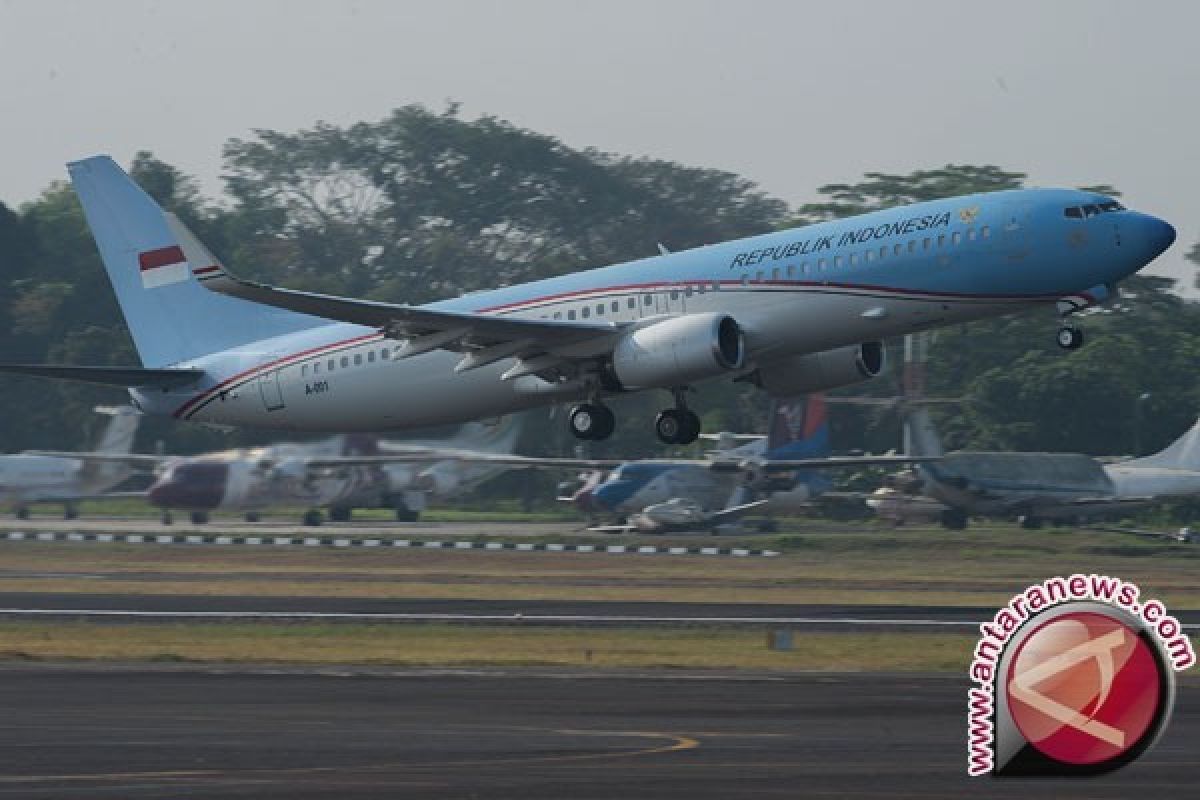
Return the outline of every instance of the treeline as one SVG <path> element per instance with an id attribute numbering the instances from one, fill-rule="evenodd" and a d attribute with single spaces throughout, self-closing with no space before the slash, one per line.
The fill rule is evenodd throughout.
<path id="1" fill-rule="evenodd" d="M 230 140 L 224 148 L 226 197 L 219 202 L 203 196 L 190 176 L 144 152 L 128 167 L 137 181 L 165 207 L 177 212 L 231 266 L 247 277 L 297 288 L 398 302 L 421 302 L 655 254 L 658 244 L 677 250 L 798 224 L 944 196 L 1022 186 L 1026 176 L 991 166 L 956 165 L 904 175 L 870 173 L 857 183 L 823 186 L 814 202 L 794 209 L 732 173 L 576 148 L 496 118 L 464 119 L 454 105 L 441 113 L 409 105 L 380 120 L 341 127 L 324 124 L 296 132 L 256 131 L 252 138 Z M 1189 426 L 1199 410 L 1195 364 L 1200 353 L 1200 311 L 1169 293 L 1169 281 L 1137 277 L 1117 304 L 1086 321 L 1089 343 L 1079 352 L 1065 355 L 1053 344 L 1053 312 L 943 329 L 933 343 L 928 380 L 930 393 L 964 398 L 962 404 L 938 408 L 947 439 L 952 446 L 1124 453 L 1160 446 Z M 135 355 L 76 199 L 68 184 L 56 182 L 37 199 L 14 210 L 0 205 L 0 359 L 16 361 L 109 364 L 136 364 Z M 80 447 L 94 426 L 90 406 L 122 399 L 119 392 L 8 377 L 0 401 L 0 441 L 6 450 Z M 707 383 L 693 401 L 710 429 L 761 430 L 767 412 L 764 396 L 739 384 Z M 669 399 L 665 394 L 618 399 L 619 434 L 594 451 L 641 456 L 662 451 L 650 432 L 651 418 Z M 155 421 L 148 423 L 143 446 L 160 439 L 172 451 L 184 452 L 269 440 L 274 434 Z M 886 450 L 899 444 L 899 424 L 890 414 L 842 407 L 833 412 L 837 447 Z M 525 445 L 530 453 L 568 452 L 574 445 L 559 418 L 548 429 L 539 421 Z M 896 390 L 892 376 L 850 391 L 882 395 Z"/>

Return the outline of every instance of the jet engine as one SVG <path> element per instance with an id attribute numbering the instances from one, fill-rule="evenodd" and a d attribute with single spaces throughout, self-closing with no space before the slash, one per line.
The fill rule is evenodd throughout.
<path id="1" fill-rule="evenodd" d="M 461 482 L 461 471 L 454 462 L 439 462 L 421 471 L 414 482 L 414 486 L 418 489 L 432 493 L 436 496 L 445 496 L 458 488 Z"/>
<path id="2" fill-rule="evenodd" d="M 729 315 L 713 312 L 671 318 L 630 332 L 617 343 L 612 356 L 612 373 L 621 387 L 628 389 L 671 388 L 741 369 L 745 359 L 744 335 L 738 323 Z"/>
<path id="3" fill-rule="evenodd" d="M 802 394 L 828 390 L 861 382 L 876 377 L 885 367 L 885 350 L 882 342 L 867 342 L 860 344 L 763 363 L 754 375 L 755 383 L 774 397 L 790 397 Z"/>

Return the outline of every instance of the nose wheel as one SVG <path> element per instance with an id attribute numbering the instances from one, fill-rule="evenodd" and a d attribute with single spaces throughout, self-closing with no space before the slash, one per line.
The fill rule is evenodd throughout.
<path id="1" fill-rule="evenodd" d="M 589 403 L 574 406 L 569 415 L 569 424 L 572 434 L 578 438 L 584 440 L 594 441 L 606 439 L 612 434 L 615 428 L 615 418 L 613 412 L 604 405 Z"/>
<path id="2" fill-rule="evenodd" d="M 1060 347 L 1066 350 L 1075 350 L 1080 348 L 1084 342 L 1084 335 L 1081 329 L 1072 325 L 1063 325 L 1059 330 L 1056 337 L 1057 343 Z"/>

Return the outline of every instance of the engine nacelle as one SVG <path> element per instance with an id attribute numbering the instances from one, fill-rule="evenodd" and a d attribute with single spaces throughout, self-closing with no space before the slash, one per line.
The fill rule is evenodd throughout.
<path id="1" fill-rule="evenodd" d="M 756 375 L 756 384 L 775 397 L 787 397 L 828 390 L 861 382 L 876 377 L 885 367 L 885 348 L 881 342 L 868 342 L 821 352 L 802 355 L 762 364 Z"/>
<path id="2" fill-rule="evenodd" d="M 612 360 L 612 373 L 621 386 L 628 389 L 671 388 L 741 369 L 745 360 L 744 335 L 738 323 L 729 315 L 713 312 L 671 318 L 631 332 L 620 340 L 614 349 Z"/>
<path id="3" fill-rule="evenodd" d="M 421 471 L 413 483 L 414 488 L 429 492 L 436 496 L 443 497 L 451 493 L 461 485 L 462 479 L 461 470 L 455 462 L 439 462 Z"/>

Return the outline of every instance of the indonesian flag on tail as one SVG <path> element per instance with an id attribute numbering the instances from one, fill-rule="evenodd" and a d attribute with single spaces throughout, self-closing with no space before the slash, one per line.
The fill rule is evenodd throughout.
<path id="1" fill-rule="evenodd" d="M 185 281 L 189 278 L 189 267 L 182 249 L 178 246 L 171 246 L 140 253 L 138 257 L 140 271 L 144 288 L 150 289 Z"/>

